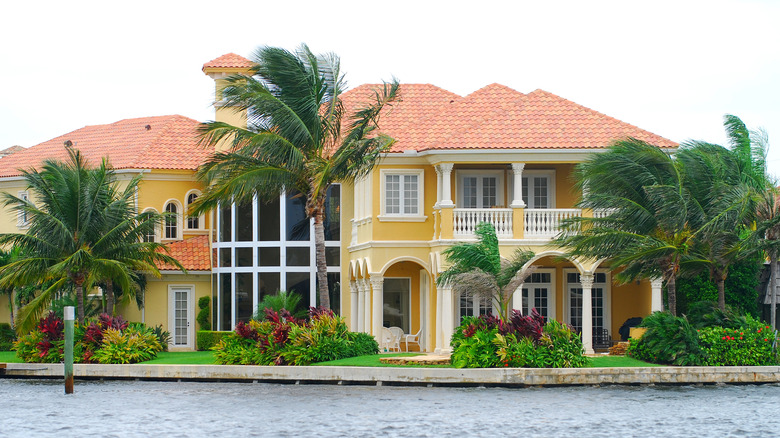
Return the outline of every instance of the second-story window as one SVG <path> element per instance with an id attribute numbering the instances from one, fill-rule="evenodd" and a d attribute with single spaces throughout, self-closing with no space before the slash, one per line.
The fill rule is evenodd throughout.
<path id="1" fill-rule="evenodd" d="M 30 219 L 27 211 L 20 211 L 18 215 L 18 221 L 17 226 L 20 228 L 24 228 L 29 227 L 29 223 Z M 23 191 L 18 193 L 18 198 L 22 200 L 26 203 L 30 202 L 29 201 L 29 195 L 27 191 Z"/>
<path id="2" fill-rule="evenodd" d="M 200 218 L 197 216 L 188 216 L 187 221 L 187 229 L 200 229 Z M 188 208 L 198 198 L 198 193 L 190 193 L 187 197 L 187 204 Z"/>
<path id="3" fill-rule="evenodd" d="M 178 214 L 179 214 L 178 210 L 177 205 L 172 202 L 170 202 L 166 205 L 165 210 L 168 215 L 165 219 L 165 239 L 178 239 Z"/>
<path id="4" fill-rule="evenodd" d="M 382 169 L 380 175 L 380 184 L 381 203 L 379 221 L 422 221 L 426 219 L 423 215 L 424 171 L 420 169 Z"/>

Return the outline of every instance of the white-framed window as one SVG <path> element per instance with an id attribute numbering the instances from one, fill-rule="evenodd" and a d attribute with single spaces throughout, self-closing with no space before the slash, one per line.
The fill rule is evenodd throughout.
<path id="1" fill-rule="evenodd" d="M 524 170 L 522 177 L 522 198 L 525 203 L 527 208 L 535 208 L 539 209 L 556 208 L 555 193 L 555 170 Z"/>
<path id="2" fill-rule="evenodd" d="M 181 233 L 182 209 L 178 201 L 170 200 L 165 205 L 164 210 L 167 215 L 163 222 L 163 235 L 165 240 L 179 240 L 182 238 Z"/>
<path id="3" fill-rule="evenodd" d="M 505 206 L 504 197 L 504 170 L 496 170 L 463 171 L 457 171 L 458 191 L 458 206 L 462 208 L 490 208 L 497 207 L 501 208 Z"/>
<path id="4" fill-rule="evenodd" d="M 152 229 L 148 230 L 142 237 L 143 242 L 152 242 L 159 241 L 159 228 L 156 224 Z M 155 214 L 158 212 L 153 208 L 150 207 L 143 210 L 142 214 L 149 213 Z"/>
<path id="5" fill-rule="evenodd" d="M 594 334 L 605 328 L 610 329 L 611 325 L 611 315 L 609 311 L 611 308 L 611 277 L 609 272 L 605 270 L 597 270 L 595 274 L 591 292 L 592 316 L 592 326 Z M 565 269 L 564 274 L 565 286 L 564 293 L 566 321 L 579 333 L 582 329 L 582 287 L 580 281 L 580 275 L 576 269 Z"/>
<path id="6" fill-rule="evenodd" d="M 30 219 L 28 213 L 25 211 L 19 211 L 17 218 L 17 228 L 28 228 L 30 224 Z M 29 193 L 26 191 L 19 191 L 17 197 L 25 202 L 30 202 L 29 197 Z"/>
<path id="7" fill-rule="evenodd" d="M 546 320 L 555 319 L 555 289 L 554 285 L 555 279 L 555 269 L 541 268 L 534 271 L 531 275 L 525 282 L 522 287 L 522 311 L 524 315 L 529 315 L 534 307 Z"/>
<path id="8" fill-rule="evenodd" d="M 381 187 L 381 211 L 380 220 L 393 220 L 424 221 L 426 216 L 423 216 L 424 170 L 420 169 L 384 169 L 380 171 Z"/>
<path id="9" fill-rule="evenodd" d="M 492 297 L 460 295 L 458 300 L 459 302 L 459 306 L 458 321 L 461 321 L 464 316 L 475 316 L 488 314 L 493 312 Z"/>
<path id="10" fill-rule="evenodd" d="M 205 225 L 205 215 L 195 216 L 191 216 L 187 213 L 186 225 L 186 229 L 191 230 L 202 230 Z M 185 213 L 189 212 L 191 205 L 201 194 L 201 192 L 197 190 L 190 190 L 185 197 L 186 204 L 185 209 Z"/>

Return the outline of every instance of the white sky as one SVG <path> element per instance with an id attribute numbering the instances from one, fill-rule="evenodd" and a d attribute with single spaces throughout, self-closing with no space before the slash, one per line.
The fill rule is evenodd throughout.
<path id="1" fill-rule="evenodd" d="M 4 3 L 0 23 L 0 149 L 14 145 L 31 146 L 87 125 L 103 124 L 133 117 L 180 114 L 200 120 L 212 119 L 213 81 L 201 72 L 202 64 L 230 51 L 247 57 L 261 44 L 293 49 L 305 41 L 315 53 L 334 52 L 340 56 L 349 84 L 354 85 L 396 77 L 407 83 L 431 83 L 463 96 L 495 81 L 525 93 L 540 88 L 676 141 L 696 139 L 725 144 L 721 117 L 728 112 L 742 118 L 751 129 L 764 127 L 777 144 L 769 153 L 771 173 L 780 174 L 780 2 L 764 1 L 481 1 L 477 2 L 401 1 L 192 1 L 143 0 L 130 2 L 42 1 Z"/>

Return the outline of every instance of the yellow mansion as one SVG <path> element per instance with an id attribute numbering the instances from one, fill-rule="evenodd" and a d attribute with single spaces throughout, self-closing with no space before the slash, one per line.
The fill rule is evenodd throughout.
<path id="1" fill-rule="evenodd" d="M 593 214 L 574 208 L 579 195 L 573 190 L 572 173 L 576 164 L 607 147 L 614 138 L 635 137 L 665 148 L 676 148 L 676 143 L 539 89 L 525 94 L 495 83 L 462 97 L 430 84 L 401 84 L 401 99 L 381 118 L 381 130 L 397 141 L 370 176 L 355 183 L 331 186 L 326 224 L 326 252 L 332 307 L 349 321 L 351 329 L 378 335 L 383 326 L 399 326 L 408 334 L 420 333 L 422 351 L 449 351 L 449 339 L 461 316 L 488 312 L 492 303 L 454 295 L 450 289 L 436 287 L 436 275 L 447 267 L 441 251 L 455 243 L 474 239 L 474 226 L 485 221 L 495 225 L 502 253 L 509 256 L 517 247 L 533 250 L 535 271 L 513 296 L 513 307 L 528 312 L 535 307 L 543 316 L 563 321 L 581 331 L 587 351 L 606 338 L 615 338 L 623 321 L 661 308 L 661 281 L 615 284 L 606 260 L 568 259 L 548 242 L 557 234 L 561 221 L 571 216 Z M 69 141 L 92 161 L 107 156 L 122 179 L 144 174 L 137 198 L 138 211 L 149 209 L 177 214 L 178 221 L 166 223 L 152 238 L 168 243 L 172 254 L 188 269 L 186 274 L 163 265 L 163 278 L 149 278 L 142 311 L 131 305 L 118 309 L 128 319 L 163 325 L 172 333 L 172 348 L 194 349 L 196 302 L 200 296 L 212 296 L 212 325 L 215 330 L 231 330 L 238 321 L 248 319 L 263 296 L 280 290 L 297 291 L 309 305 L 316 305 L 313 231 L 299 198 L 283 196 L 274 202 L 224 208 L 202 217 L 188 217 L 187 208 L 203 190 L 193 174 L 210 152 L 198 144 L 197 121 L 176 115 L 125 120 L 108 125 L 88 126 L 0 159 L 0 190 L 35 199 L 35 193 L 27 193 L 18 169 L 38 166 L 44 158 L 65 158 L 64 142 Z M 217 93 L 227 75 L 246 71 L 251 61 L 230 53 L 205 64 L 202 71 L 214 79 Z M 0 215 L 0 233 L 24 230 L 24 220 L 7 211 Z M 366 98 L 372 86 L 362 85 L 344 95 L 345 106 L 355 106 Z M 244 116 L 216 103 L 215 119 L 243 125 Z M 7 298 L 0 298 L 0 322 L 8 321 Z"/>

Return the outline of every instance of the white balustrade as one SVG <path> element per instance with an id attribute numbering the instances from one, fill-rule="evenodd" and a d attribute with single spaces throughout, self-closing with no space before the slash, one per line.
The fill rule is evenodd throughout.
<path id="1" fill-rule="evenodd" d="M 559 233 L 562 222 L 567 219 L 581 215 L 581 209 L 530 209 L 526 208 L 524 211 L 524 238 L 553 238 Z"/>
<path id="2" fill-rule="evenodd" d="M 476 226 L 482 222 L 487 222 L 493 225 L 499 238 L 512 238 L 513 231 L 512 222 L 512 209 L 488 208 L 479 209 L 477 208 L 455 208 L 453 211 L 453 236 L 457 238 L 468 237 L 473 237 Z"/>

